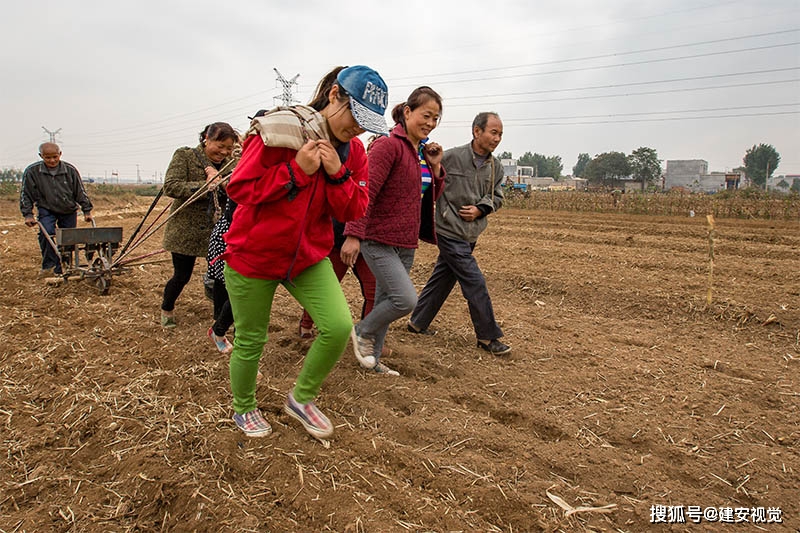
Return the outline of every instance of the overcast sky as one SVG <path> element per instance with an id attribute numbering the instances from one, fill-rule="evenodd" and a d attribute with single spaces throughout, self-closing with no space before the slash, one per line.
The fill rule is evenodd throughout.
<path id="1" fill-rule="evenodd" d="M 660 159 L 705 159 L 713 172 L 739 167 L 746 150 L 758 142 L 772 144 L 782 156 L 776 174 L 800 174 L 800 0 L 543 0 L 535 1 L 411 0 L 400 2 L 217 0 L 112 2 L 31 0 L 6 6 L 0 21 L 2 39 L 0 89 L 0 167 L 22 168 L 37 160 L 38 144 L 49 139 L 43 127 L 55 133 L 65 160 L 75 164 L 84 176 L 111 179 L 114 171 L 127 180 L 161 178 L 176 147 L 197 145 L 199 132 L 207 123 L 224 120 L 243 132 L 253 111 L 278 105 L 275 67 L 288 79 L 300 74 L 294 96 L 303 104 L 310 100 L 318 80 L 335 65 L 367 64 L 381 73 L 389 86 L 390 106 L 402 101 L 418 85 L 430 85 L 444 97 L 443 121 L 430 137 L 447 148 L 469 141 L 471 120 L 478 111 L 498 111 L 506 131 L 497 152 L 510 151 L 515 158 L 529 151 L 562 158 L 565 174 L 570 174 L 580 153 L 630 152 L 641 146 L 656 148 Z"/>

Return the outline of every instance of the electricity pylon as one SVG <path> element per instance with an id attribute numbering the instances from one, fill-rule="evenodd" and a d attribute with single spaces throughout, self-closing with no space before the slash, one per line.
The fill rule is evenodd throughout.
<path id="1" fill-rule="evenodd" d="M 283 102 L 282 106 L 290 106 L 297 102 L 294 100 L 292 92 L 292 86 L 297 84 L 297 80 L 299 76 L 299 73 L 289 80 L 287 80 L 275 67 L 274 70 L 278 77 L 277 80 L 282 86 L 282 93 L 281 97 L 273 97 L 276 98 L 280 98 Z"/>
<path id="2" fill-rule="evenodd" d="M 49 130 L 43 126 L 42 125 L 42 129 L 49 135 L 51 144 L 52 143 L 56 143 L 56 135 L 60 133 L 61 132 L 61 128 L 58 129 L 54 131 Z"/>

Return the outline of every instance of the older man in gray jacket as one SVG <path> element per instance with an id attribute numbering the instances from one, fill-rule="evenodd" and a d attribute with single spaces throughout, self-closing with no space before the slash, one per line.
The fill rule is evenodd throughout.
<path id="1" fill-rule="evenodd" d="M 60 259 L 50 244 L 46 235 L 54 235 L 57 228 L 75 228 L 77 224 L 77 212 L 79 208 L 83 211 L 85 221 L 89 222 L 93 220 L 92 212 L 93 206 L 84 189 L 79 172 L 73 165 L 61 160 L 62 151 L 56 143 L 47 142 L 40 145 L 39 150 L 40 161 L 27 166 L 23 174 L 20 196 L 20 210 L 28 227 L 37 227 L 37 220 L 34 216 L 34 207 L 36 208 L 40 230 L 38 239 L 42 256 L 40 276 L 59 275 L 63 273 Z"/>
<path id="2" fill-rule="evenodd" d="M 499 116 L 492 112 L 482 112 L 475 117 L 472 127 L 473 139 L 469 144 L 446 150 L 442 163 L 447 170 L 444 191 L 436 205 L 436 231 L 438 240 L 439 256 L 431 276 L 422 291 L 407 327 L 411 333 L 434 334 L 428 328 L 449 295 L 456 282 L 460 284 L 462 293 L 467 301 L 479 348 L 496 355 L 510 354 L 511 348 L 499 340 L 504 335 L 496 321 L 485 279 L 473 255 L 478 237 L 487 227 L 487 216 L 500 208 L 503 200 L 503 165 L 492 153 L 502 139 L 503 127 Z"/>

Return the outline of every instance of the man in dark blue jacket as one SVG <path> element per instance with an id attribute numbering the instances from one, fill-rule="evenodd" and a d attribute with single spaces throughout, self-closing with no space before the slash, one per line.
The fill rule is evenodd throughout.
<path id="1" fill-rule="evenodd" d="M 35 227 L 37 223 L 33 213 L 34 205 L 38 212 L 38 220 L 50 236 L 54 234 L 56 227 L 65 228 L 75 228 L 77 223 L 77 211 L 80 206 L 86 221 L 91 222 L 93 218 L 91 213 L 93 206 L 84 189 L 79 172 L 74 166 L 61 160 L 61 150 L 57 144 L 48 142 L 39 146 L 39 154 L 42 161 L 31 164 L 24 170 L 20 198 L 20 209 L 27 226 Z M 40 229 L 39 236 L 39 243 L 42 255 L 42 269 L 39 275 L 62 274 L 60 260 Z"/>

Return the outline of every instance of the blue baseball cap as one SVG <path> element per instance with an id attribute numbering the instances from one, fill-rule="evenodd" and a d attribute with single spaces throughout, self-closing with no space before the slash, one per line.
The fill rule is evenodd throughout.
<path id="1" fill-rule="evenodd" d="M 351 111 L 357 123 L 364 129 L 371 132 L 381 134 L 387 134 L 388 130 L 384 116 L 385 111 L 388 104 L 388 89 L 386 84 L 379 74 L 371 68 L 361 65 L 347 67 L 340 71 L 337 77 L 337 83 L 349 94 Z"/>

